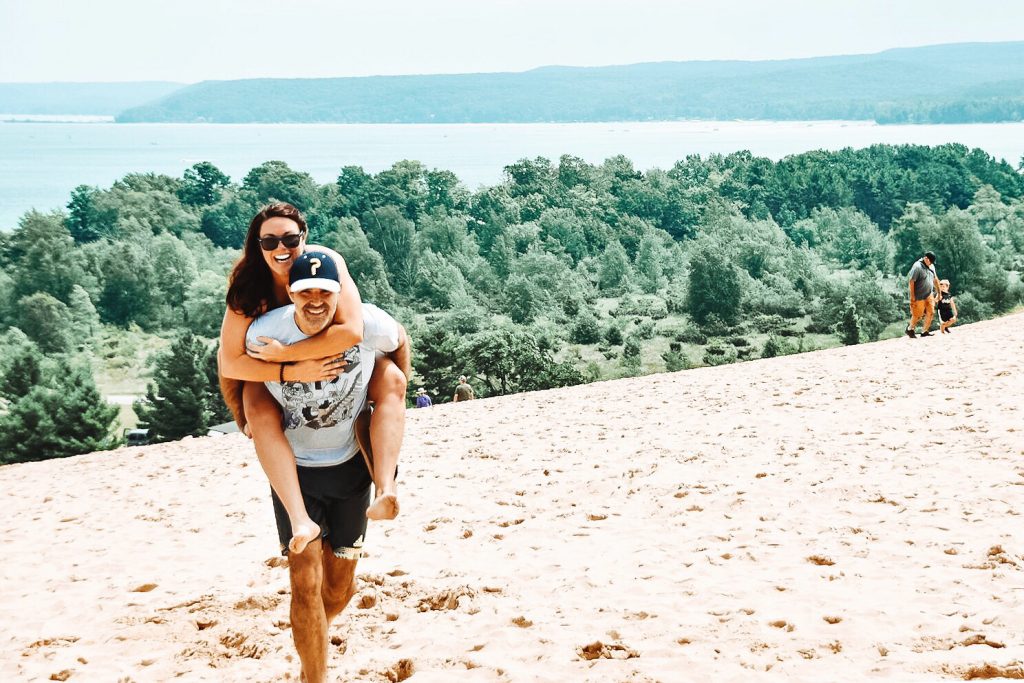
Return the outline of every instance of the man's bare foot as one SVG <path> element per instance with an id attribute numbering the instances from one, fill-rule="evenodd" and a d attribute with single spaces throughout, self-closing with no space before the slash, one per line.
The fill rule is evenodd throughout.
<path id="1" fill-rule="evenodd" d="M 366 512 L 367 518 L 371 520 L 390 520 L 396 518 L 399 512 L 399 504 L 397 499 L 397 495 L 393 492 L 385 492 L 378 495 Z"/>
<path id="2" fill-rule="evenodd" d="M 321 534 L 321 530 L 319 526 L 310 520 L 308 523 L 303 523 L 292 526 L 293 535 L 288 545 L 289 553 L 299 554 L 303 552 L 309 543 L 319 538 Z"/>

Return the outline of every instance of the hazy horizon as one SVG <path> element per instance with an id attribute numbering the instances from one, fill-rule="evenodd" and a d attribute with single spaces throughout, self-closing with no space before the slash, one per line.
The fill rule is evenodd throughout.
<path id="1" fill-rule="evenodd" d="M 896 45 L 869 52 L 857 52 L 833 53 L 774 59 L 714 59 L 664 60 L 641 62 L 606 64 L 546 64 L 516 71 L 507 70 L 503 71 L 427 72 L 392 74 L 367 74 L 363 76 L 272 77 L 251 76 L 240 79 L 204 79 L 207 80 L 260 80 L 264 79 L 285 80 L 311 80 L 337 78 L 368 78 L 390 76 L 472 75 L 510 73 L 520 73 L 551 68 L 594 68 L 635 66 L 639 65 L 686 62 L 763 62 L 836 57 L 844 57 L 879 54 L 892 50 L 937 47 L 952 45 L 986 44 L 988 45 L 1024 42 L 1024 39 L 1013 41 L 969 41 L 958 43 L 938 43 L 923 45 Z M 204 81 L 169 81 L 165 80 L 153 81 L 136 80 L 124 81 L 70 81 L 52 80 L 50 81 L 0 81 L 3 84 L 25 85 L 30 84 L 118 84 L 148 82 L 160 82 L 191 85 Z"/>
<path id="2" fill-rule="evenodd" d="M 66 3 L 61 0 L 0 0 L 9 31 L 0 47 L 0 83 L 114 83 L 140 81 L 195 82 L 257 78 L 335 78 L 369 76 L 520 72 L 547 66 L 602 66 L 681 61 L 757 61 L 874 53 L 890 49 L 973 42 L 991 43 L 1024 40 L 1024 4 L 985 0 L 968 3 L 951 0 L 872 0 L 826 3 L 809 0 L 727 0 L 713 5 L 669 4 L 655 0 L 612 0 L 596 3 L 573 0 L 497 0 L 486 4 L 465 0 L 440 0 L 427 4 L 413 0 L 387 0 L 368 6 L 313 0 L 283 5 L 275 0 L 251 0 L 242 8 L 229 0 L 194 0 L 144 5 L 128 0 L 98 0 L 92 3 Z"/>

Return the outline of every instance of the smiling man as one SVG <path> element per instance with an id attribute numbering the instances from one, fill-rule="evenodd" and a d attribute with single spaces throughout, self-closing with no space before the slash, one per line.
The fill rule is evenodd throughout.
<path id="1" fill-rule="evenodd" d="M 375 519 L 370 506 L 371 460 L 359 457 L 361 439 L 357 438 L 357 419 L 367 405 L 367 389 L 377 355 L 389 355 L 399 368 L 408 373 L 411 362 L 410 346 L 404 328 L 385 312 L 371 304 L 363 304 L 363 341 L 339 358 L 340 374 L 333 379 L 313 382 L 266 382 L 267 388 L 282 408 L 286 439 L 294 452 L 301 492 L 309 516 L 321 528 L 321 543 L 310 543 L 302 553 L 289 554 L 287 547 L 292 534 L 287 513 L 275 494 L 274 507 L 282 553 L 288 554 L 292 596 L 291 619 L 294 641 L 301 661 L 303 680 L 313 683 L 324 680 L 326 674 L 327 630 L 331 620 L 343 610 L 353 595 L 355 569 L 362 547 L 368 516 Z M 288 345 L 318 334 L 333 322 L 341 289 L 336 263 L 326 252 L 307 251 L 296 258 L 289 275 L 289 296 L 294 304 L 271 311 L 254 320 L 247 333 L 247 345 L 256 345 L 269 338 Z M 387 483 L 374 505 L 398 505 L 394 492 L 394 461 L 373 463 Z"/>

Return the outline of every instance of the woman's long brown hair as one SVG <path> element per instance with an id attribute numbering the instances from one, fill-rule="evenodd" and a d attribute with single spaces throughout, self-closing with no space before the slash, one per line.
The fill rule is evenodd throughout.
<path id="1" fill-rule="evenodd" d="M 300 211 L 292 205 L 284 202 L 276 202 L 263 207 L 251 220 L 246 237 L 242 256 L 235 265 L 229 278 L 229 284 L 226 299 L 227 305 L 233 310 L 251 318 L 255 317 L 274 305 L 274 292 L 272 275 L 262 255 L 259 240 L 261 226 L 266 220 L 276 217 L 288 218 L 296 222 L 302 234 L 307 233 L 307 225 Z"/>

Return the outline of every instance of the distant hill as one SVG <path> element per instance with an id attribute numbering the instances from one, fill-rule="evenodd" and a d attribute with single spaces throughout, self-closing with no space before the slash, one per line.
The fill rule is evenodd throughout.
<path id="1" fill-rule="evenodd" d="M 146 104 L 125 110 L 116 119 L 123 122 L 322 122 L 361 123 L 568 122 L 581 121 L 703 119 L 875 119 L 881 121 L 927 121 L 954 101 L 972 102 L 983 92 L 981 105 L 940 114 L 959 120 L 1022 120 L 1022 107 L 1006 106 L 1024 96 L 1024 42 L 957 44 L 887 50 L 876 54 L 765 61 L 716 61 L 651 63 L 608 67 L 545 67 L 519 73 L 400 76 L 324 79 L 259 79 L 204 82 L 188 86 Z"/>
<path id="2" fill-rule="evenodd" d="M 113 116 L 122 111 L 165 96 L 183 87 L 181 83 L 151 81 L 147 82 L 102 83 L 0 83 L 0 113 L 47 115 L 82 115 Z"/>

